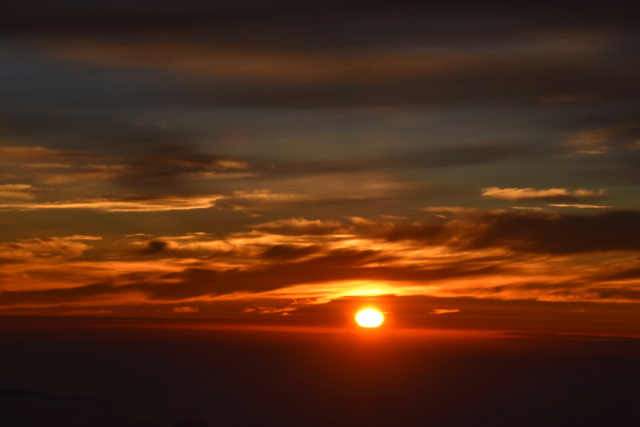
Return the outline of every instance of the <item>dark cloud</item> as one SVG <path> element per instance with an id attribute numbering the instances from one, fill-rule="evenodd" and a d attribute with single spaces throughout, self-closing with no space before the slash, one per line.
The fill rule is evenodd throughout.
<path id="1" fill-rule="evenodd" d="M 95 298 L 104 295 L 111 295 L 128 291 L 126 289 L 113 286 L 108 283 L 97 283 L 94 284 L 70 288 L 60 288 L 32 291 L 5 291 L 0 293 L 0 304 L 4 306 L 17 305 L 21 304 L 52 305 L 58 304 L 62 302 L 68 302 L 81 301 Z"/>
<path id="2" fill-rule="evenodd" d="M 271 222 L 254 225 L 251 227 L 260 231 L 271 232 L 282 235 L 308 235 L 329 236 L 337 233 L 349 231 L 349 226 L 337 221 L 306 220 L 293 218 L 286 220 L 278 220 Z"/>
<path id="3" fill-rule="evenodd" d="M 334 43 L 337 38 L 347 39 L 350 43 L 359 45 L 373 41 L 404 41 L 409 36 L 422 36 L 421 41 L 442 38 L 453 39 L 478 35 L 495 38 L 519 32 L 526 33 L 535 28 L 547 29 L 596 27 L 630 31 L 635 28 L 629 12 L 633 10 L 634 3 L 630 1 L 619 1 L 614 8 L 603 2 L 592 2 L 576 11 L 575 4 L 569 1 L 562 1 L 546 4 L 516 5 L 510 2 L 496 2 L 494 6 L 469 2 L 452 4 L 442 1 L 423 2 L 414 0 L 391 1 L 387 0 L 366 1 L 350 0 L 335 2 L 312 0 L 302 3 L 289 0 L 248 0 L 226 3 L 191 0 L 179 2 L 139 0 L 135 1 L 112 1 L 107 5 L 96 2 L 90 4 L 73 0 L 58 1 L 55 7 L 43 0 L 24 3 L 13 3 L 4 8 L 2 24 L 5 33 L 39 34 L 136 33 L 152 31 L 189 31 L 233 35 L 241 39 L 243 31 L 250 29 L 265 37 L 280 39 L 298 37 L 304 43 Z"/>
<path id="4" fill-rule="evenodd" d="M 572 57 L 571 53 L 558 53 L 558 57 L 536 57 L 512 58 L 509 52 L 504 52 L 505 60 L 479 59 L 471 65 L 464 59 L 434 74 L 429 65 L 419 66 L 403 64 L 403 58 L 390 55 L 380 58 L 363 59 L 364 64 L 353 66 L 341 63 L 342 59 L 318 60 L 315 66 L 334 69 L 330 78 L 291 83 L 287 74 L 291 72 L 282 64 L 284 75 L 261 75 L 259 70 L 251 70 L 251 75 L 218 76 L 212 63 L 211 73 L 201 68 L 191 81 L 194 104 L 231 107 L 294 108 L 298 109 L 317 108 L 336 108 L 419 106 L 448 106 L 462 104 L 478 105 L 493 104 L 537 104 L 540 97 L 550 97 L 565 93 L 591 93 L 594 97 L 611 102 L 632 102 L 627 108 L 631 110 L 637 106 L 633 103 L 640 93 L 640 88 L 633 78 L 640 66 L 627 63 L 624 58 L 604 60 L 596 55 L 592 58 L 569 61 L 563 57 Z M 382 65 L 381 77 L 377 79 L 375 74 L 364 80 L 372 64 L 389 63 L 397 63 L 393 67 Z M 431 58 L 426 54 L 418 60 L 428 63 L 443 61 L 437 57 Z M 294 55 L 289 61 L 294 70 L 298 60 Z M 340 68 L 356 68 L 343 73 Z M 147 65 L 130 63 L 133 68 Z M 176 70 L 180 72 L 181 64 L 176 64 Z M 476 55 L 482 59 L 484 53 L 480 52 Z M 70 53 L 67 58 L 74 59 Z M 76 60 L 83 60 L 79 55 Z"/>
<path id="5" fill-rule="evenodd" d="M 603 288 L 595 287 L 593 288 L 588 288 L 586 291 L 595 294 L 597 298 L 608 299 L 612 299 L 632 301 L 636 301 L 640 300 L 640 289 L 630 289 L 626 287 L 611 287 Z"/>
<path id="6" fill-rule="evenodd" d="M 457 147 L 413 153 L 397 163 L 417 167 L 447 167 L 479 164 L 504 160 L 512 157 L 535 153 L 541 147 L 534 147 L 526 144 L 500 143 L 479 143 L 478 145 Z"/>
<path id="7" fill-rule="evenodd" d="M 560 254 L 587 252 L 624 251 L 633 251 L 640 250 L 640 211 L 611 211 L 588 216 L 549 213 L 489 212 L 475 211 L 466 213 L 442 225 L 408 224 L 390 225 L 380 229 L 371 228 L 373 235 L 390 241 L 407 240 L 420 240 L 431 245 L 443 244 L 462 249 L 503 248 L 521 252 Z"/>
<path id="8" fill-rule="evenodd" d="M 275 245 L 270 247 L 262 253 L 262 256 L 268 259 L 285 260 L 291 260 L 296 259 L 319 252 L 320 247 L 312 245 L 307 246 L 279 245 Z"/>
<path id="9" fill-rule="evenodd" d="M 161 190 L 165 190 L 167 186 L 175 187 L 198 178 L 203 179 L 208 174 L 221 174 L 232 172 L 244 171 L 249 168 L 249 163 L 228 159 L 207 153 L 188 143 L 175 144 L 164 144 L 155 140 L 152 149 L 145 147 L 136 152 L 131 153 L 124 170 L 115 177 L 115 182 L 128 187 L 144 187 L 148 190 L 162 185 Z"/>
<path id="10" fill-rule="evenodd" d="M 210 6 L 195 2 L 163 7 L 135 8 L 114 5 L 107 8 L 95 4 L 80 11 L 70 3 L 52 9 L 44 5 L 21 12 L 19 6 L 7 11 L 3 29 L 13 37 L 46 37 L 46 48 L 74 61 L 157 70 L 190 70 L 206 81 L 198 83 L 191 72 L 182 83 L 193 103 L 226 106 L 312 107 L 439 104 L 450 102 L 529 102 L 572 94 L 606 100 L 634 100 L 640 90 L 634 77 L 638 70 L 636 34 L 625 11 L 632 3 L 621 4 L 614 12 L 611 7 L 576 10 L 568 6 L 517 8 L 507 2 L 498 9 L 469 3 L 455 8 L 442 2 L 425 4 L 418 2 L 316 2 L 297 4 L 290 2 L 242 2 L 236 6 Z M 176 91 L 174 100 L 186 100 Z"/>
<path id="11" fill-rule="evenodd" d="M 640 281 L 640 267 L 637 267 L 637 262 L 625 264 L 621 266 L 615 271 L 611 271 L 611 270 L 604 272 L 597 277 L 598 280 L 624 280 L 635 279 Z"/>
<path id="12" fill-rule="evenodd" d="M 396 242 L 406 240 L 423 242 L 429 246 L 444 245 L 463 250 L 471 250 L 487 248 L 502 248 L 524 253 L 561 254 L 586 252 L 631 251 L 640 250 L 640 211 L 630 210 L 608 211 L 590 215 L 574 215 L 545 212 L 458 210 L 454 209 L 454 217 L 439 224 L 420 222 L 392 221 L 360 221 L 356 219 L 353 223 L 327 222 L 299 220 L 285 220 L 262 224 L 254 227 L 264 231 L 286 234 L 322 234 L 338 232 L 354 233 L 359 236 Z"/>
<path id="13" fill-rule="evenodd" d="M 292 175 L 325 174 L 347 172 L 356 172 L 376 170 L 392 170 L 409 167 L 416 168 L 441 168 L 480 164 L 503 161 L 512 158 L 530 155 L 551 150 L 551 148 L 542 144 L 524 144 L 479 142 L 473 145 L 464 145 L 447 148 L 435 148 L 427 150 L 419 150 L 404 154 L 389 154 L 384 157 L 367 156 L 361 155 L 356 159 L 324 161 L 313 161 L 279 164 L 274 168 L 264 168 L 261 172 L 267 176 Z"/>
<path id="14" fill-rule="evenodd" d="M 168 242 L 162 241 L 147 241 L 147 247 L 137 252 L 144 255 L 155 255 L 160 253 L 166 250 L 168 246 Z"/>

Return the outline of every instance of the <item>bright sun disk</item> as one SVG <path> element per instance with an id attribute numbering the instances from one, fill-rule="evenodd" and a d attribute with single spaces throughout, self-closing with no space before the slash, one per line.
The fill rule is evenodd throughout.
<path id="1" fill-rule="evenodd" d="M 356 321 L 359 326 L 370 328 L 377 327 L 383 323 L 384 319 L 384 315 L 380 311 L 373 309 L 366 309 L 358 312 L 355 317 Z"/>

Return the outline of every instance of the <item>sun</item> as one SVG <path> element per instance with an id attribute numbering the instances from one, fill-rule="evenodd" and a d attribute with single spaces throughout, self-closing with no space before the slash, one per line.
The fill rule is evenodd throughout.
<path id="1" fill-rule="evenodd" d="M 380 311 L 373 309 L 365 309 L 358 312 L 355 317 L 356 321 L 360 327 L 372 328 L 380 326 L 384 320 L 384 315 Z"/>

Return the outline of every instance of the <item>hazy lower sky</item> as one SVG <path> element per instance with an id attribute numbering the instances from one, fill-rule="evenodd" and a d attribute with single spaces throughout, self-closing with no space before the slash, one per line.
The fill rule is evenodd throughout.
<path id="1" fill-rule="evenodd" d="M 321 0 L 157 1 L 40 0 L 4 5 L 0 24 L 0 315 L 73 315 L 213 318 L 232 321 L 332 324 L 361 303 L 379 305 L 396 324 L 411 327 L 556 328 L 589 332 L 640 333 L 638 310 L 640 299 L 640 83 L 640 34 L 631 2 L 563 2 L 487 6 L 478 2 Z"/>

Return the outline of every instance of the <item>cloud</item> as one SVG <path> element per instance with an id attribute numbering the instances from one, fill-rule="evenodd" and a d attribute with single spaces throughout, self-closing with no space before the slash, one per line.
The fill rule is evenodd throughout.
<path id="1" fill-rule="evenodd" d="M 69 237 L 57 237 L 46 239 L 35 238 L 31 239 L 25 239 L 13 242 L 6 242 L 0 243 L 0 259 L 9 260 L 16 262 L 31 262 L 40 259 L 59 260 L 76 258 L 82 256 L 91 246 L 81 241 L 90 240 L 99 240 L 102 238 L 90 236 L 71 236 Z"/>
<path id="2" fill-rule="evenodd" d="M 628 124 L 629 123 L 595 128 L 591 128 L 573 133 L 566 138 L 564 142 L 567 147 L 579 154 L 603 154 L 612 151 L 633 151 L 637 149 L 637 143 L 640 137 L 640 127 L 636 123 Z"/>
<path id="3" fill-rule="evenodd" d="M 598 191 L 593 191 L 584 189 L 572 190 L 561 188 L 536 189 L 532 188 L 509 188 L 489 187 L 482 189 L 481 196 L 489 198 L 507 200 L 572 200 L 601 198 L 606 197 L 605 191 L 602 189 Z"/>
<path id="4" fill-rule="evenodd" d="M 458 313 L 462 310 L 456 309 L 435 309 L 431 311 L 430 314 L 437 314 L 435 315 L 446 314 Z"/>
<path id="5" fill-rule="evenodd" d="M 126 169 L 126 165 L 74 165 L 28 164 L 24 167 L 37 169 L 36 175 L 39 180 L 48 184 L 55 184 L 74 183 L 93 184 L 106 182 L 116 180 Z"/>
<path id="6" fill-rule="evenodd" d="M 397 258 L 391 254 L 370 250 L 355 249 L 331 249 L 307 259 L 291 258 L 279 259 L 275 262 L 269 262 L 270 257 L 254 260 L 242 268 L 225 266 L 217 267 L 213 264 L 200 267 L 178 268 L 168 272 L 142 271 L 115 277 L 111 281 L 74 287 L 59 287 L 46 289 L 6 291 L 0 294 L 0 305 L 10 306 L 21 305 L 47 305 L 78 302 L 110 301 L 114 298 L 125 299 L 135 294 L 135 302 L 173 302 L 202 299 L 206 301 L 222 296 L 265 293 L 303 286 L 310 286 L 318 292 L 321 288 L 325 298 L 331 295 L 336 297 L 349 292 L 349 287 L 344 288 L 335 282 L 366 281 L 374 280 L 380 282 L 387 280 L 402 282 L 439 281 L 451 278 L 480 277 L 497 273 L 494 265 L 484 266 L 470 262 L 463 266 L 433 265 L 426 267 L 395 265 L 393 261 Z M 314 291 L 301 292 L 293 290 L 299 294 L 295 298 L 308 298 L 314 296 Z M 120 270 L 124 267 L 120 262 Z"/>
<path id="7" fill-rule="evenodd" d="M 113 182 L 126 187 L 149 189 L 161 185 L 165 188 L 180 188 L 196 180 L 209 179 L 245 177 L 252 175 L 246 173 L 252 166 L 245 161 L 217 156 L 201 149 L 189 143 L 167 142 L 161 138 L 153 143 L 152 150 L 145 146 L 132 151 L 124 161 L 117 173 L 113 178 Z"/>
<path id="8" fill-rule="evenodd" d="M 290 315 L 288 313 L 294 311 L 299 307 L 281 307 L 265 306 L 255 305 L 252 307 L 247 308 L 242 312 L 247 313 L 270 314 Z"/>
<path id="9" fill-rule="evenodd" d="M 164 241 L 147 241 L 147 247 L 137 252 L 144 255 L 155 255 L 160 253 L 166 250 L 168 246 L 168 243 Z"/>
<path id="10" fill-rule="evenodd" d="M 295 218 L 258 224 L 252 231 L 218 236 L 202 233 L 179 236 L 130 236 L 124 241 L 140 240 L 139 258 L 130 256 L 131 251 L 105 252 L 104 248 L 91 248 L 86 242 L 98 238 L 91 236 L 24 240 L 0 245 L 0 254 L 6 274 L 0 278 L 5 290 L 0 296 L 0 305 L 7 307 L 50 306 L 58 304 L 91 305 L 93 310 L 111 304 L 177 304 L 181 306 L 214 301 L 244 301 L 257 298 L 293 299 L 318 298 L 325 301 L 351 295 L 378 295 L 391 292 L 400 295 L 465 296 L 478 298 L 531 299 L 550 301 L 608 301 L 631 302 L 638 300 L 638 266 L 631 258 L 640 251 L 640 214 L 636 211 L 610 211 L 589 215 L 568 215 L 549 212 L 531 212 L 460 210 L 452 218 L 432 224 L 389 218 L 379 220 L 359 218 L 325 221 Z M 274 313 L 291 306 L 263 302 L 256 305 L 254 312 Z M 443 310 L 442 305 L 431 308 L 433 314 L 447 314 Z M 83 257 L 91 249 L 91 257 Z"/>
<path id="11" fill-rule="evenodd" d="M 569 105 L 578 104 L 591 103 L 599 101 L 599 98 L 597 96 L 590 94 L 559 94 L 557 95 L 552 95 L 541 97 L 537 100 L 542 104 L 549 105 Z"/>
<path id="12" fill-rule="evenodd" d="M 520 28 L 510 28 L 505 38 L 487 37 L 486 29 L 466 40 L 464 36 L 473 25 L 459 25 L 440 37 L 435 36 L 445 19 L 432 26 L 416 22 L 405 38 L 392 33 L 386 39 L 380 28 L 393 28 L 402 34 L 408 29 L 379 16 L 369 23 L 369 33 L 358 31 L 358 37 L 348 28 L 354 22 L 345 22 L 341 32 L 332 19 L 324 27 L 336 29 L 339 34 L 307 34 L 307 45 L 301 35 L 301 23 L 289 21 L 286 27 L 278 17 L 280 37 L 274 37 L 272 26 L 265 22 L 260 27 L 255 21 L 238 27 L 250 26 L 252 37 L 261 43 L 248 43 L 244 32 L 239 33 L 216 19 L 207 32 L 201 24 L 196 31 L 186 28 L 172 28 L 170 33 L 151 32 L 118 34 L 120 27 L 107 30 L 111 37 L 104 37 L 102 33 L 52 37 L 50 33 L 40 41 L 40 48 L 59 61 L 96 67 L 117 68 L 180 82 L 186 89 L 173 94 L 184 102 L 232 107 L 243 106 L 311 108 L 341 106 L 441 105 L 452 102 L 476 103 L 480 100 L 508 103 L 514 100 L 538 104 L 540 99 L 558 99 L 564 93 L 587 93 L 598 99 L 632 99 L 637 90 L 629 72 L 615 66 L 621 65 L 634 69 L 622 52 L 612 52 L 613 39 L 621 35 L 585 30 L 571 31 L 566 28 L 555 32 L 536 30 L 522 33 Z M 394 10 L 408 20 L 416 20 L 405 10 Z M 311 27 L 318 25 L 318 17 L 306 15 Z M 421 15 L 436 18 L 430 9 Z M 457 15 L 449 22 L 460 22 Z M 352 46 L 347 55 L 344 46 Z M 264 30 L 269 36 L 259 37 Z"/>
<path id="13" fill-rule="evenodd" d="M 273 245 L 263 252 L 262 256 L 267 259 L 293 260 L 308 256 L 319 252 L 320 247 L 315 245 L 300 246 L 292 245 Z"/>
<path id="14" fill-rule="evenodd" d="M 0 205 L 0 210 L 39 210 L 80 209 L 89 209 L 107 212 L 151 212 L 181 210 L 204 209 L 209 208 L 215 205 L 216 200 L 220 199 L 224 196 L 214 195 L 208 196 L 140 196 L 118 197 L 113 196 L 109 197 L 90 199 L 82 199 L 66 201 L 50 202 L 16 203 L 11 202 Z"/>
<path id="15" fill-rule="evenodd" d="M 557 207 L 569 208 L 586 209 L 609 209 L 613 207 L 611 206 L 596 205 L 576 204 L 551 204 L 548 206 Z"/>
<path id="16" fill-rule="evenodd" d="M 280 193 L 265 189 L 258 189 L 249 191 L 238 190 L 220 199 L 216 204 L 217 207 L 239 211 L 247 211 L 251 210 L 271 207 L 277 205 L 296 202 L 313 199 L 312 196 L 296 193 Z"/>
<path id="17" fill-rule="evenodd" d="M 563 58 L 557 53 L 569 53 L 580 58 L 588 57 L 602 48 L 597 42 L 581 49 L 565 44 L 553 44 L 541 39 L 524 41 L 522 50 L 497 49 L 492 52 L 483 51 L 477 47 L 471 54 L 454 49 L 412 51 L 366 50 L 344 55 L 332 49 L 316 49 L 302 53 L 296 49 L 241 43 L 234 44 L 207 42 L 190 37 L 186 40 L 170 39 L 159 35 L 154 38 L 102 38 L 60 41 L 48 44 L 52 53 L 65 58 L 114 66 L 137 68 L 170 70 L 193 78 L 235 80 L 251 82 L 263 82 L 305 84 L 332 82 L 388 83 L 406 79 L 429 79 L 465 75 L 474 71 L 484 73 L 491 68 L 506 69 L 515 68 L 518 61 L 540 68 L 534 60 L 545 60 L 563 63 Z M 525 44 L 538 44 L 547 50 L 533 49 Z M 147 52 L 144 57 L 139 52 Z"/>
<path id="18" fill-rule="evenodd" d="M 349 227 L 342 223 L 335 221 L 309 220 L 302 218 L 291 218 L 253 225 L 250 227 L 257 230 L 287 235 L 329 235 L 349 231 Z"/>
<path id="19" fill-rule="evenodd" d="M 15 172 L 34 177 L 38 180 L 50 184 L 78 183 L 87 184 L 97 184 L 114 183 L 122 186 L 148 189 L 152 186 L 162 184 L 164 189 L 183 186 L 191 182 L 215 179 L 235 179 L 255 176 L 255 172 L 250 171 L 252 165 L 245 161 L 211 154 L 195 147 L 194 145 L 167 141 L 180 136 L 160 136 L 148 131 L 147 139 L 154 143 L 153 148 L 134 146 L 133 150 L 124 157 L 101 155 L 70 151 L 64 151 L 41 147 L 16 146 L 0 148 L 0 163 L 4 163 Z"/>
<path id="20" fill-rule="evenodd" d="M 235 191 L 227 195 L 146 195 L 124 196 L 108 196 L 97 198 L 82 198 L 70 200 L 52 201 L 8 201 L 0 204 L 0 211 L 23 210 L 45 210 L 86 209 L 107 212 L 152 212 L 216 208 L 237 211 L 252 215 L 252 211 L 270 209 L 287 204 L 327 201 L 322 195 L 314 195 L 298 193 L 279 193 L 261 189 L 249 191 Z"/>
<path id="21" fill-rule="evenodd" d="M 414 153 L 409 157 L 403 158 L 399 163 L 405 166 L 410 165 L 418 167 L 432 168 L 462 166 L 501 161 L 515 156 L 529 154 L 535 151 L 536 147 L 530 146 L 526 144 L 521 145 L 509 143 L 481 143 L 468 146 L 462 146 L 450 148 L 438 149 Z"/>
<path id="22" fill-rule="evenodd" d="M 20 161 L 48 161 L 46 162 L 57 161 L 80 160 L 87 158 L 88 154 L 84 152 L 68 150 L 57 150 L 39 146 L 8 146 L 6 147 L 0 147 L 0 163 L 6 163 Z"/>
<path id="23" fill-rule="evenodd" d="M 418 240 L 434 245 L 444 245 L 465 250 L 495 247 L 524 252 L 558 254 L 567 253 L 621 251 L 631 251 L 640 250 L 640 212 L 631 210 L 627 211 L 610 211 L 587 216 L 565 215 L 547 212 L 534 212 L 488 211 L 472 210 L 463 213 L 442 225 L 410 224 L 390 224 L 385 228 L 369 230 L 374 234 L 392 241 L 409 239 Z"/>
<path id="24" fill-rule="evenodd" d="M 33 187 L 33 186 L 25 184 L 7 184 L 3 185 L 0 185 L 0 199 L 11 199 L 30 200 L 35 198 L 35 193 L 39 191 L 39 189 Z"/>
<path id="25" fill-rule="evenodd" d="M 178 306 L 180 307 L 175 307 L 173 308 L 173 312 L 178 313 L 195 313 L 199 311 L 199 308 L 197 307 L 185 306 Z"/>

